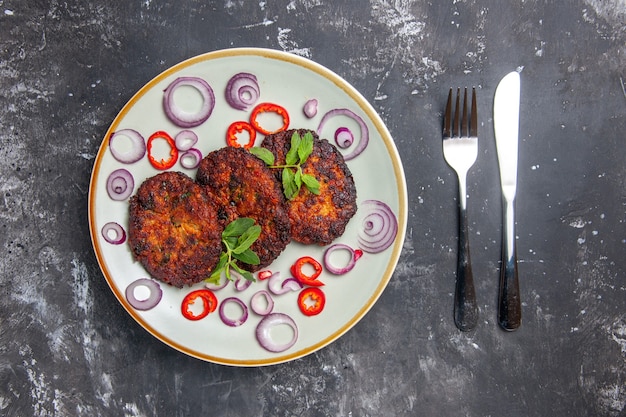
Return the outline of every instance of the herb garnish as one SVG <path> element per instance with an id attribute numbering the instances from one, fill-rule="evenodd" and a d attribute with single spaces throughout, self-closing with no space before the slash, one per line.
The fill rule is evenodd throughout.
<path id="1" fill-rule="evenodd" d="M 289 150 L 285 157 L 285 165 L 275 165 L 275 158 L 272 152 L 265 148 L 257 147 L 250 148 L 250 152 L 262 160 L 271 168 L 278 169 L 282 168 L 282 185 L 285 196 L 289 201 L 297 196 L 303 184 L 312 193 L 318 195 L 320 192 L 320 184 L 314 175 L 303 173 L 301 165 L 305 163 L 313 150 L 313 135 L 308 130 L 302 137 L 296 130 L 291 137 L 291 145 Z"/>
<path id="2" fill-rule="evenodd" d="M 218 285 L 223 271 L 227 279 L 232 280 L 231 273 L 231 268 L 240 274 L 246 279 L 252 281 L 256 281 L 250 272 L 243 269 L 237 265 L 236 260 L 251 265 L 258 265 L 260 262 L 258 255 L 250 249 L 251 245 L 257 240 L 261 232 L 261 227 L 254 224 L 255 220 L 251 218 L 243 217 L 235 220 L 228 224 L 221 235 L 225 251 L 221 253 L 219 261 L 209 278 L 205 281 Z"/>

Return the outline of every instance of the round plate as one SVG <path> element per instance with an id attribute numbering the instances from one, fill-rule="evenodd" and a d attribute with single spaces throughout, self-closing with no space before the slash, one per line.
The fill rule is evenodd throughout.
<path id="1" fill-rule="evenodd" d="M 390 279 L 399 258 L 406 230 L 407 216 L 406 182 L 398 152 L 386 127 L 371 105 L 351 86 L 336 74 L 309 60 L 290 54 L 267 49 L 245 48 L 212 52 L 189 59 L 163 72 L 138 91 L 119 113 L 108 130 L 96 158 L 89 192 L 89 218 L 92 243 L 101 269 L 111 289 L 124 308 L 137 322 L 158 339 L 185 354 L 211 362 L 236 366 L 257 366 L 281 363 L 305 356 L 333 342 L 356 324 L 376 302 Z M 116 222 L 128 230 L 128 200 L 114 201 L 107 195 L 106 182 L 110 172 L 122 167 L 131 172 L 135 179 L 134 193 L 144 179 L 159 173 L 145 157 L 133 164 L 122 164 L 112 157 L 108 139 L 112 133 L 125 128 L 136 129 L 145 139 L 157 131 L 167 131 L 172 137 L 183 129 L 170 122 L 163 109 L 163 90 L 180 76 L 200 77 L 210 85 L 215 94 L 215 108 L 207 121 L 191 129 L 200 137 L 196 147 L 205 155 L 211 151 L 226 146 L 226 129 L 232 122 L 250 120 L 251 109 L 237 110 L 228 105 L 224 97 L 228 80 L 239 71 L 255 74 L 260 90 L 259 102 L 271 102 L 284 107 L 290 115 L 290 127 L 317 130 L 324 115 L 332 109 L 348 109 L 363 119 L 369 132 L 369 143 L 361 154 L 347 162 L 355 180 L 358 204 L 369 199 L 379 200 L 387 204 L 395 214 L 398 222 L 398 233 L 392 245 L 381 253 L 364 253 L 352 271 L 343 275 L 333 275 L 324 271 L 320 277 L 326 297 L 325 309 L 319 315 L 307 317 L 298 310 L 297 291 L 275 296 L 274 310 L 293 317 L 298 329 L 297 341 L 290 349 L 276 353 L 266 351 L 256 340 L 256 328 L 261 318 L 252 312 L 242 326 L 232 327 L 223 324 L 217 311 L 198 321 L 189 321 L 180 313 L 183 296 L 204 284 L 179 289 L 160 283 L 164 295 L 158 305 L 147 311 L 138 311 L 129 304 L 125 296 L 126 287 L 137 279 L 149 276 L 140 263 L 135 261 L 127 243 L 113 245 L 104 240 L 101 230 L 107 222 Z M 292 243 L 268 269 L 287 277 L 291 266 L 299 257 L 306 255 L 321 261 L 326 248 Z M 319 134 L 333 143 L 337 125 L 345 125 L 355 133 L 354 147 L 358 144 L 361 128 L 348 116 L 333 116 Z M 234 295 L 247 304 L 255 291 L 267 288 L 267 281 L 257 281 L 241 293 L 231 284 L 216 292 L 219 301 Z M 362 221 L 360 208 L 347 225 L 345 233 L 335 241 L 357 248 L 357 237 Z M 199 105 L 196 91 L 180 88 L 174 100 L 184 106 Z M 309 99 L 318 100 L 317 114 L 309 119 L 302 110 Z M 271 336 L 279 340 L 292 337 L 277 325 Z M 194 178 L 195 170 L 184 169 L 178 161 L 170 170 L 181 171 Z M 264 136 L 260 133 L 255 144 L 260 144 Z"/>

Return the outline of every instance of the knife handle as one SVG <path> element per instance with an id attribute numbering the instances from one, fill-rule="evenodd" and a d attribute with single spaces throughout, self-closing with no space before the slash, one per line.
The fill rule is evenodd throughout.
<path id="1" fill-rule="evenodd" d="M 508 202 L 505 214 L 505 224 L 503 236 L 502 259 L 499 284 L 498 319 L 500 327 L 507 331 L 515 331 L 521 324 L 521 300 L 519 286 L 517 259 L 517 252 L 515 242 L 513 212 L 513 202 Z"/>
<path id="2" fill-rule="evenodd" d="M 476 327 L 478 319 L 478 309 L 476 299 L 470 258 L 469 233 L 467 214 L 467 209 L 459 205 L 459 235 L 458 256 L 457 273 L 455 289 L 454 320 L 458 329 L 462 331 L 470 331 Z"/>

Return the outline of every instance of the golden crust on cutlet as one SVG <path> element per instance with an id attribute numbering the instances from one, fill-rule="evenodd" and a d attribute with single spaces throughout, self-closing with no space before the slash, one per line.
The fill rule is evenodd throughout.
<path id="1" fill-rule="evenodd" d="M 285 205 L 285 201 L 281 186 L 265 163 L 243 148 L 225 147 L 210 153 L 201 161 L 196 176 L 196 181 L 203 186 L 221 208 L 220 215 L 226 225 L 239 217 L 250 217 L 262 228 L 261 234 L 251 247 L 261 260 L 259 265 L 240 264 L 241 267 L 251 272 L 256 271 L 269 265 L 277 258 L 291 240 L 291 225 Z"/>
<path id="2" fill-rule="evenodd" d="M 129 216 L 129 245 L 135 257 L 154 278 L 180 288 L 186 285 L 192 285 L 208 277 L 216 265 L 222 250 L 221 243 L 222 224 L 218 220 L 216 207 L 202 188 L 186 175 L 178 172 L 164 172 L 147 179 L 140 186 L 135 196 L 130 199 Z"/>
<path id="3" fill-rule="evenodd" d="M 291 228 L 292 240 L 305 244 L 327 245 L 344 233 L 346 225 L 356 212 L 357 208 L 356 197 L 356 189 L 352 175 L 343 157 L 336 147 L 324 139 L 320 139 L 315 132 L 302 129 L 294 129 L 266 136 L 261 146 L 274 153 L 276 165 L 284 164 L 286 155 L 290 148 L 292 133 L 297 132 L 302 136 L 307 132 L 311 132 L 314 139 L 313 152 L 302 166 L 303 172 L 315 176 L 320 184 L 320 195 L 315 195 L 303 186 L 295 198 L 286 202 L 292 227 Z M 276 170 L 275 174 L 280 182 L 282 170 Z"/>

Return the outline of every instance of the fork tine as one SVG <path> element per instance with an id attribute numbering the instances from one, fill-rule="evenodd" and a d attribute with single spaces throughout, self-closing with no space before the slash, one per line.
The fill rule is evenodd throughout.
<path id="1" fill-rule="evenodd" d="M 478 128 L 477 117 L 477 112 L 476 93 L 475 88 L 472 88 L 472 95 L 471 114 L 470 131 L 469 135 L 472 137 L 477 137 L 478 135 L 477 126 Z"/>
<path id="2" fill-rule="evenodd" d="M 446 108 L 444 116 L 443 137 L 447 138 L 451 137 L 451 129 L 452 97 L 452 88 L 450 88 L 446 106 Z"/>
<path id="3" fill-rule="evenodd" d="M 460 88 L 457 88 L 457 92 L 455 110 L 454 121 L 453 132 L 453 136 L 456 137 L 460 137 L 460 116 Z"/>
<path id="4" fill-rule="evenodd" d="M 463 137 L 467 137 L 469 132 L 468 108 L 467 97 L 467 89 L 466 86 L 464 90 L 463 105 L 461 124 L 461 129 L 460 136 Z"/>

